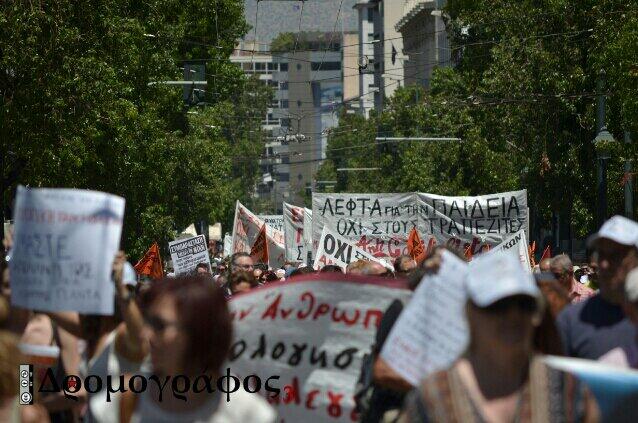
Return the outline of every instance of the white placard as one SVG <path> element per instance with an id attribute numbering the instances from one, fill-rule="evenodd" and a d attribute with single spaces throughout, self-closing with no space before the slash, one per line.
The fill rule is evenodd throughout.
<path id="1" fill-rule="evenodd" d="M 332 273 L 300 277 L 294 281 L 272 283 L 232 298 L 229 304 L 234 323 L 234 342 L 231 348 L 229 363 L 230 370 L 242 378 L 255 373 L 264 381 L 275 375 L 280 379 L 270 382 L 281 389 L 279 397 L 270 401 L 278 410 L 280 421 L 293 422 L 355 422 L 353 394 L 363 355 L 369 352 L 383 313 L 395 298 L 406 302 L 411 294 L 399 281 L 385 278 L 360 278 Z M 262 387 L 261 395 L 268 394 Z"/>
<path id="2" fill-rule="evenodd" d="M 265 222 L 253 213 L 247 208 L 237 201 L 236 205 L 232 239 L 233 253 L 238 252 L 245 252 L 250 253 L 252 247 L 259 233 Z M 283 232 L 266 225 L 266 236 L 268 244 L 269 265 L 274 268 L 281 267 L 285 261 L 285 241 Z"/>
<path id="3" fill-rule="evenodd" d="M 377 262 L 390 270 L 394 271 L 393 266 L 385 261 L 376 257 L 352 244 L 346 239 L 328 230 L 328 228 L 324 227 L 313 267 L 318 270 L 328 265 L 337 265 L 344 269 L 352 262 L 359 260 L 368 260 Z"/>
<path id="4" fill-rule="evenodd" d="M 169 249 L 175 273 L 175 275 L 181 275 L 193 273 L 199 263 L 207 263 L 209 271 L 211 269 L 210 260 L 207 247 L 206 240 L 204 235 L 200 235 L 191 238 L 176 240 L 169 243 Z"/>
<path id="5" fill-rule="evenodd" d="M 431 374 L 450 365 L 465 351 L 469 337 L 465 313 L 467 295 L 465 287 L 466 263 L 447 251 L 442 253 L 442 262 L 437 274 L 425 277 L 420 284 L 410 302 L 401 314 L 385 342 L 381 355 L 390 367 L 415 387 L 424 378 Z"/>
<path id="6" fill-rule="evenodd" d="M 258 215 L 257 217 L 266 223 L 266 225 L 274 229 L 283 233 L 284 229 L 284 215 Z"/>
<path id="7" fill-rule="evenodd" d="M 516 254 L 522 266 L 528 273 L 532 273 L 530 262 L 527 237 L 524 230 L 520 230 L 515 234 L 508 238 L 488 252 L 478 256 L 479 257 L 500 252 L 509 252 L 513 254 Z"/>
<path id="8" fill-rule="evenodd" d="M 100 192 L 70 189 L 29 189 L 19 186 L 16 200 L 15 215 L 14 242 L 10 264 L 12 294 L 11 299 L 13 305 L 43 311 L 75 311 L 88 314 L 113 315 L 114 299 L 114 285 L 111 279 L 112 264 L 120 242 L 125 203 L 123 198 Z"/>
<path id="9" fill-rule="evenodd" d="M 232 236 L 231 236 L 227 234 L 224 236 L 223 255 L 224 257 L 228 257 L 232 255 Z"/>
<path id="10" fill-rule="evenodd" d="M 306 255 L 306 244 L 304 238 L 304 208 L 295 206 L 284 202 L 284 229 L 286 252 L 286 260 L 293 262 L 305 262 L 307 258 Z"/>

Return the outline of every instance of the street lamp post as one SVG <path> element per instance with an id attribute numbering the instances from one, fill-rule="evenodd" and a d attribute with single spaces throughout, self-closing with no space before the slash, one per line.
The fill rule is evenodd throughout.
<path id="1" fill-rule="evenodd" d="M 610 157 L 609 148 L 610 144 L 616 142 L 612 135 L 612 134 L 608 132 L 605 126 L 603 126 L 593 142 L 596 149 L 598 164 L 598 184 L 597 188 L 598 202 L 598 223 L 600 227 L 607 218 L 607 164 Z"/>

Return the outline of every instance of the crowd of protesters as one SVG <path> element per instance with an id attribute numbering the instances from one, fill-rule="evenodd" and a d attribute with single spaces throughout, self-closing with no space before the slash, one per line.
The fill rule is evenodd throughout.
<path id="1" fill-rule="evenodd" d="M 406 422 L 455 421 L 462 422 L 599 421 L 599 406 L 588 388 L 573 375 L 549 368 L 538 358 L 545 354 L 560 355 L 604 362 L 622 368 L 638 368 L 638 223 L 618 216 L 607 221 L 589 241 L 592 261 L 577 269 L 566 254 L 541 261 L 530 275 L 512 256 L 492 255 L 476 262 L 466 280 L 468 299 L 466 310 L 470 339 L 466 353 L 451 366 L 426 378 L 416 389 L 395 372 L 380 356 L 381 348 L 406 305 L 398 300 L 392 302 L 381 319 L 370 355 L 364 359 L 355 394 L 361 422 L 402 421 Z M 2 293 L 0 307 L 0 421 L 105 422 L 129 421 L 140 422 L 276 422 L 276 412 L 261 396 L 238 391 L 232 402 L 222 401 L 218 393 L 187 391 L 188 402 L 168 395 L 161 402 L 159 385 L 152 385 L 141 394 L 109 392 L 105 386 L 82 386 L 72 401 L 59 391 L 38 395 L 33 406 L 18 406 L 17 365 L 27 360 L 30 346 L 46 347 L 55 352 L 49 365 L 59 381 L 66 375 L 96 375 L 117 380 L 131 374 L 196 376 L 205 370 L 212 378 L 220 375 L 229 351 L 233 333 L 227 299 L 267 284 L 289 281 L 317 271 L 302 263 L 287 263 L 276 269 L 254 262 L 248 253 L 236 253 L 224 259 L 213 252 L 211 264 L 200 263 L 191 276 L 169 276 L 153 282 L 125 281 L 122 274 L 127 258 L 122 251 L 114 258 L 113 273 L 115 313 L 112 317 L 68 312 L 41 312 L 16 308 L 10 305 L 11 280 L 6 261 L 2 262 Z M 402 278 L 411 290 L 428 281 L 424 276 L 438 272 L 444 247 L 435 247 L 420 264 L 410 256 L 397 257 L 391 268 L 375 261 L 358 260 L 344 268 L 334 265 L 324 266 L 318 273 L 339 273 L 370 277 Z"/>

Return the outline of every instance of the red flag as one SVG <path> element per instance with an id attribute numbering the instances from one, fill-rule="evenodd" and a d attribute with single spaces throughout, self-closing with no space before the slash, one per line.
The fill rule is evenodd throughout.
<path id="1" fill-rule="evenodd" d="M 250 255 L 254 263 L 269 263 L 268 246 L 266 232 L 266 224 L 264 223 L 250 251 Z"/>
<path id="2" fill-rule="evenodd" d="M 465 249 L 464 254 L 465 256 L 468 261 L 471 261 L 473 257 L 472 246 L 472 244 L 471 244 Z"/>
<path id="3" fill-rule="evenodd" d="M 528 253 L 531 267 L 534 268 L 536 264 L 534 255 L 536 250 L 536 241 L 533 242 L 533 243 L 528 246 Z"/>
<path id="4" fill-rule="evenodd" d="M 163 276 L 163 270 L 158 243 L 154 243 L 146 253 L 143 257 L 134 267 L 137 273 L 142 275 L 146 275 L 154 279 L 161 279 Z"/>
<path id="5" fill-rule="evenodd" d="M 548 259 L 552 257 L 551 252 L 550 246 L 548 245 L 544 250 L 542 254 L 541 261 L 545 259 Z"/>
<path id="6" fill-rule="evenodd" d="M 425 259 L 426 253 L 423 242 L 420 237 L 416 227 L 413 227 L 409 234 L 407 242 L 407 246 L 409 255 L 419 264 Z"/>

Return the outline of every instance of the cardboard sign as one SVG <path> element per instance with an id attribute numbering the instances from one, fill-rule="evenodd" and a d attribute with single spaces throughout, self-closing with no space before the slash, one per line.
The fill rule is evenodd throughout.
<path id="1" fill-rule="evenodd" d="M 385 261 L 377 258 L 349 242 L 346 238 L 341 237 L 334 233 L 330 232 L 325 227 L 319 243 L 319 248 L 317 252 L 313 267 L 318 270 L 327 265 L 337 265 L 344 269 L 352 262 L 359 260 L 368 260 L 378 262 L 390 270 L 394 271 L 393 266 Z"/>
<path id="2" fill-rule="evenodd" d="M 275 384 L 282 389 L 278 398 L 268 398 L 279 414 L 279 421 L 294 422 L 355 422 L 353 395 L 363 356 L 370 351 L 382 315 L 393 300 L 407 301 L 411 294 L 400 281 L 387 279 L 361 278 L 337 274 L 303 276 L 293 281 L 272 283 L 232 298 L 229 303 L 234 323 L 234 339 L 229 358 L 231 371 L 242 378 L 255 373 L 264 381 L 272 375 L 281 376 Z M 263 387 L 260 394 L 267 395 Z"/>
<path id="3" fill-rule="evenodd" d="M 258 215 L 257 217 L 266 223 L 270 227 L 280 232 L 284 233 L 284 215 Z"/>
<path id="4" fill-rule="evenodd" d="M 207 263 L 209 271 L 211 267 L 206 241 L 204 234 L 191 238 L 176 240 L 169 243 L 169 249 L 175 273 L 175 275 L 183 275 L 195 272 L 196 266 L 200 263 Z"/>
<path id="5" fill-rule="evenodd" d="M 407 253 L 407 239 L 411 228 L 416 227 L 426 246 L 433 238 L 438 245 L 446 245 L 465 251 L 469 246 L 471 254 L 475 254 L 490 246 L 498 245 L 511 235 L 522 229 L 527 230 L 528 222 L 527 194 L 524 190 L 471 197 L 451 197 L 422 193 L 380 194 L 321 194 L 313 194 L 313 247 L 316 252 L 321 232 L 325 226 L 376 256 L 388 256 L 394 258 Z"/>
<path id="6" fill-rule="evenodd" d="M 245 252 L 250 253 L 252 247 L 259 233 L 265 222 L 240 203 L 237 200 L 233 227 L 232 246 L 232 252 Z M 266 235 L 268 243 L 269 261 L 269 265 L 274 268 L 281 267 L 285 261 L 285 256 L 284 233 L 266 225 Z"/>
<path id="7" fill-rule="evenodd" d="M 467 299 L 464 281 L 467 270 L 467 264 L 445 250 L 442 255 L 442 262 L 437 274 L 424 277 L 411 300 L 398 319 L 385 342 L 381 355 L 390 367 L 415 387 L 425 377 L 452 364 L 465 351 L 469 338 L 469 334 L 464 310 Z"/>
<path id="8" fill-rule="evenodd" d="M 29 189 L 19 186 L 17 194 L 15 212 L 14 244 L 10 264 L 12 294 L 11 299 L 13 305 L 43 311 L 76 311 L 81 313 L 107 315 L 113 314 L 114 298 L 114 285 L 111 279 L 112 263 L 120 243 L 125 202 L 123 198 L 100 192 L 70 189 Z"/>

